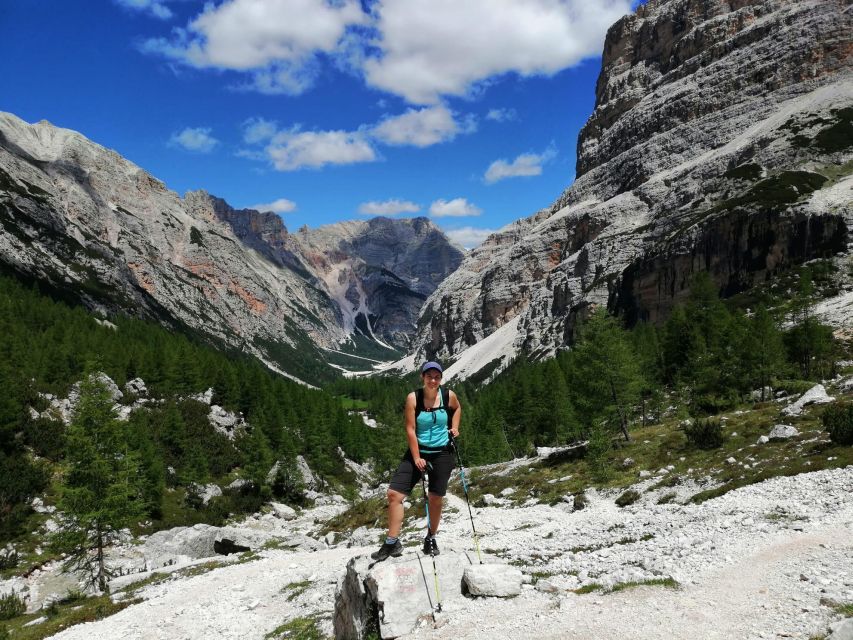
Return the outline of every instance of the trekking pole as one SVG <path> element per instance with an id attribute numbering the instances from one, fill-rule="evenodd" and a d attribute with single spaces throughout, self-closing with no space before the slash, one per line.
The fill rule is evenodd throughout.
<path id="1" fill-rule="evenodd" d="M 441 612 L 442 611 L 438 577 L 433 548 L 431 545 L 430 550 L 430 554 L 432 558 L 434 573 L 434 580 L 436 596 L 436 600 L 435 611 Z M 429 510 L 429 499 L 426 481 L 426 469 L 425 469 L 421 479 L 424 494 L 427 526 L 427 536 L 431 535 L 430 517 Z M 432 470 L 432 466 L 431 463 L 427 462 L 427 469 Z M 433 619 L 435 622 L 435 617 L 433 613 Z M 432 607 L 431 600 L 430 603 Z"/>
<path id="2" fill-rule="evenodd" d="M 460 476 L 472 526 L 473 537 L 475 545 L 475 549 L 478 557 L 479 563 L 483 564 L 480 552 L 478 536 L 476 532 L 469 496 L 468 489 L 463 466 L 459 452 L 455 439 L 452 433 L 448 432 L 449 437 L 453 450 L 455 451 L 460 471 Z"/>

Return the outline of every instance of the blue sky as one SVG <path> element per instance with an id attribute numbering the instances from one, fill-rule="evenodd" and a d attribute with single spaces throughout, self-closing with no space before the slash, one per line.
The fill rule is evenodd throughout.
<path id="1" fill-rule="evenodd" d="M 0 74 L 4 85 L 0 107 L 32 123 L 43 119 L 76 131 L 130 159 L 179 193 L 202 188 L 238 207 L 259 206 L 279 212 L 290 230 L 380 214 L 404 217 L 427 215 L 464 246 L 475 246 L 487 233 L 550 204 L 574 179 L 576 135 L 592 111 L 605 29 L 637 3 L 629 0 L 216 0 L 0 0 Z"/>

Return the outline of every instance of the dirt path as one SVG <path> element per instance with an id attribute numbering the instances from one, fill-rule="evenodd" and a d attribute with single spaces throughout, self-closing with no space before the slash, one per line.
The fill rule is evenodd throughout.
<path id="1" fill-rule="evenodd" d="M 573 640 L 596 638 L 631 638 L 637 640 L 726 640 L 752 638 L 807 638 L 822 632 L 828 611 L 816 598 L 803 592 L 801 575 L 814 582 L 835 568 L 853 571 L 853 533 L 846 524 L 807 534 L 795 532 L 778 538 L 755 553 L 706 576 L 697 584 L 673 590 L 662 587 L 645 586 L 610 594 L 599 594 L 554 596 L 529 590 L 517 599 L 504 602 L 498 607 L 481 607 L 475 600 L 468 611 L 452 613 L 438 630 L 422 629 L 404 638 L 420 638 L 466 640 L 485 640 L 497 637 Z"/>

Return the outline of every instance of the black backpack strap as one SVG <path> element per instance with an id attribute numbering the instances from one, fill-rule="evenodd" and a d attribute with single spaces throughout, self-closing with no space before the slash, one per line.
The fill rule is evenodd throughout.
<path id="1" fill-rule="evenodd" d="M 423 388 L 419 388 L 415 390 L 416 398 L 416 402 L 415 415 L 416 419 L 421 412 L 426 410 L 424 406 L 423 397 Z"/>
<path id="2" fill-rule="evenodd" d="M 449 404 L 450 394 L 450 390 L 445 387 L 441 387 L 442 399 L 442 403 L 447 414 L 448 428 L 452 425 L 452 417 L 455 410 L 451 408 Z"/>

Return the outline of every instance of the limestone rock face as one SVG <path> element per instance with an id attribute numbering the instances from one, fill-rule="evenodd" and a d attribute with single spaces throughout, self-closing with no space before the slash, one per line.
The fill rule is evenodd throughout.
<path id="1" fill-rule="evenodd" d="M 191 327 L 214 341 L 256 354 L 269 363 L 286 369 L 288 353 L 304 353 L 313 347 L 336 349 L 355 332 L 402 347 L 408 346 L 420 306 L 442 278 L 459 264 L 462 254 L 428 219 L 362 221 L 290 235 L 278 215 L 231 208 L 225 201 L 198 190 L 181 197 L 133 163 L 77 133 L 42 122 L 30 125 L 11 114 L 0 113 L 0 260 L 6 268 L 47 288 L 72 294 L 90 308 L 108 313 L 122 311 L 177 327 Z M 323 358 L 318 350 L 306 358 Z"/>
<path id="2" fill-rule="evenodd" d="M 853 182 L 851 134 L 853 115 L 853 15 L 841 0 L 652 0 L 612 26 L 606 38 L 594 112 L 578 137 L 578 179 L 549 207 L 503 228 L 471 253 L 425 302 L 415 343 L 416 360 L 442 358 L 456 361 L 447 373 L 466 376 L 485 367 L 493 374 L 519 351 L 548 356 L 571 341 L 577 321 L 594 305 L 605 305 L 630 319 L 662 320 L 684 298 L 694 273 L 706 270 L 725 296 L 742 291 L 784 269 L 816 257 L 849 256 L 853 223 Z M 495 343 L 487 354 L 481 344 L 492 338 Z"/>
<path id="3" fill-rule="evenodd" d="M 111 312 L 120 310 L 175 326 L 196 328 L 209 338 L 265 356 L 262 343 L 292 345 L 306 337 L 318 345 L 331 347 L 346 337 L 336 308 L 292 269 L 278 268 L 256 252 L 250 251 L 217 215 L 209 198 L 190 193 L 185 200 L 131 162 L 75 133 L 44 122 L 30 125 L 10 114 L 0 114 L 0 257 L 7 267 L 47 287 L 73 293 L 88 307 Z"/>

